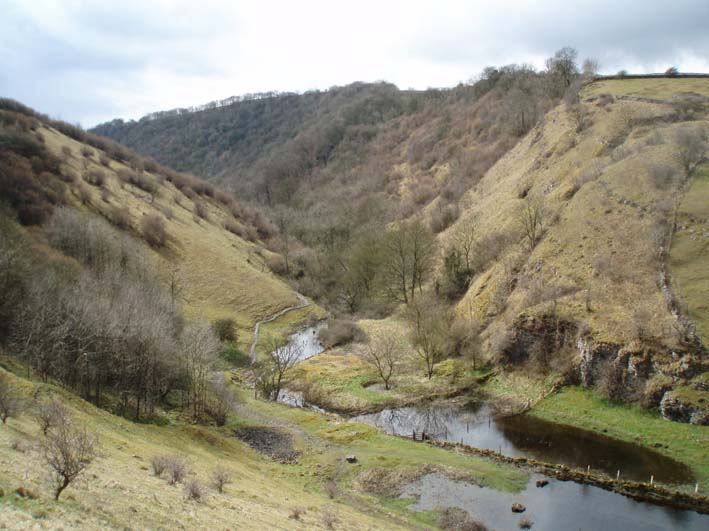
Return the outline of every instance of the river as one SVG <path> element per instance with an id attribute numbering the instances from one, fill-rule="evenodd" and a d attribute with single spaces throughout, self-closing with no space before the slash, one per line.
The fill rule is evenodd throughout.
<path id="1" fill-rule="evenodd" d="M 357 416 L 353 420 L 368 423 L 388 433 L 405 436 L 426 434 L 438 440 L 461 442 L 474 447 L 493 450 L 512 457 L 527 457 L 542 461 L 603 472 L 614 478 L 620 470 L 621 479 L 649 481 L 651 474 L 656 481 L 672 485 L 689 484 L 695 479 L 691 470 L 683 464 L 650 449 L 581 429 L 548 422 L 526 414 L 498 419 L 486 403 L 466 410 L 446 404 L 427 404 L 385 410 L 375 413 Z M 404 488 L 401 497 L 414 499 L 410 510 L 429 510 L 446 507 L 458 507 L 495 529 L 517 529 L 521 518 L 526 517 L 534 523 L 534 528 L 546 531 L 588 531 L 601 529 L 605 531 L 663 531 L 668 530 L 706 531 L 709 527 L 709 516 L 690 511 L 677 510 L 636 501 L 598 487 L 549 479 L 549 484 L 543 488 L 536 487 L 537 476 L 533 474 L 525 490 L 517 494 L 506 493 L 462 481 L 452 480 L 440 474 L 429 474 Z M 322 322 L 290 336 L 291 343 L 302 350 L 300 360 L 316 355 L 324 350 L 317 338 L 317 331 L 326 324 Z M 279 400 L 290 405 L 325 412 L 322 408 L 306 403 L 301 393 L 284 390 Z M 527 511 L 521 516 L 511 512 L 510 507 L 514 501 L 527 506 Z"/>

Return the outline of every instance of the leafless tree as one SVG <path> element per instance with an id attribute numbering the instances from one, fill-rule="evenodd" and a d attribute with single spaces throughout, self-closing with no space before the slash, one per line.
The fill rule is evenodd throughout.
<path id="1" fill-rule="evenodd" d="M 24 407 L 24 400 L 20 394 L 10 382 L 8 377 L 4 375 L 0 375 L 0 419 L 4 425 L 8 418 L 18 416 L 22 411 Z"/>
<path id="2" fill-rule="evenodd" d="M 223 493 L 224 488 L 227 484 L 231 482 L 232 477 L 231 473 L 227 470 L 221 467 L 218 467 L 214 469 L 211 477 L 212 485 L 219 493 Z"/>
<path id="3" fill-rule="evenodd" d="M 287 375 L 299 360 L 302 352 L 301 347 L 291 342 L 283 343 L 277 338 L 272 336 L 266 339 L 267 354 L 264 359 L 258 362 L 254 365 L 254 369 L 256 376 L 257 384 L 265 397 L 271 400 L 277 401 L 279 397 L 285 379 Z"/>
<path id="4" fill-rule="evenodd" d="M 388 233 L 385 239 L 385 269 L 390 281 L 389 291 L 393 298 L 401 302 L 408 303 L 415 300 L 416 292 L 421 292 L 423 284 L 427 279 L 432 267 L 435 254 L 435 240 L 429 230 L 420 222 L 402 224 Z"/>
<path id="5" fill-rule="evenodd" d="M 34 412 L 34 416 L 43 434 L 46 435 L 50 429 L 61 425 L 69 421 L 69 413 L 66 407 L 59 397 L 54 396 L 49 399 L 42 400 L 37 404 Z"/>
<path id="6" fill-rule="evenodd" d="M 449 332 L 451 321 L 451 315 L 434 300 L 423 300 L 419 299 L 408 307 L 408 317 L 411 324 L 411 335 L 415 350 L 424 367 L 425 372 L 428 379 L 432 378 L 435 366 L 447 356 L 449 348 Z"/>
<path id="7" fill-rule="evenodd" d="M 364 357 L 369 363 L 375 367 L 385 386 L 386 391 L 390 389 L 390 381 L 394 373 L 402 361 L 403 354 L 403 350 L 398 338 L 391 334 L 378 334 L 371 339 L 364 352 Z"/>
<path id="8" fill-rule="evenodd" d="M 473 219 L 468 219 L 461 222 L 454 236 L 454 241 L 464 262 L 465 269 L 472 272 L 473 266 L 473 252 L 475 248 L 476 241 L 475 232 L 475 223 Z"/>
<path id="9" fill-rule="evenodd" d="M 217 426 L 223 426 L 228 419 L 229 413 L 233 411 L 236 401 L 234 395 L 229 388 L 222 373 L 217 373 L 213 378 L 211 382 L 211 397 L 208 404 L 207 410 L 209 414 L 214 420 Z"/>
<path id="10" fill-rule="evenodd" d="M 55 482 L 54 498 L 58 501 L 60 494 L 96 459 L 98 448 L 98 440 L 96 436 L 88 433 L 86 429 L 78 427 L 72 422 L 65 422 L 49 432 L 42 444 L 43 455 L 44 459 L 52 471 Z"/>
<path id="11" fill-rule="evenodd" d="M 582 72 L 585 77 L 592 77 L 597 75 L 599 70 L 599 61 L 594 58 L 587 58 L 583 61 L 582 68 Z"/>
<path id="12" fill-rule="evenodd" d="M 530 251 L 536 246 L 541 239 L 545 226 L 546 216 L 544 203 L 541 197 L 533 197 L 528 194 L 523 200 L 523 204 L 518 214 L 518 223 L 522 231 Z"/>
<path id="13" fill-rule="evenodd" d="M 193 419 L 197 418 L 204 412 L 207 404 L 208 378 L 210 374 L 212 365 L 216 361 L 220 346 L 219 342 L 210 326 L 206 324 L 189 324 L 183 333 L 181 343 L 181 361 L 187 375 L 187 386 L 186 393 L 188 402 L 191 406 Z"/>

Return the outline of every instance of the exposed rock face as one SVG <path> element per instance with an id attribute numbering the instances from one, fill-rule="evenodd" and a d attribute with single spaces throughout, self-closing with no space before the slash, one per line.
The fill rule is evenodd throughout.
<path id="1" fill-rule="evenodd" d="M 684 422 L 700 425 L 709 425 L 709 410 L 697 404 L 688 403 L 683 401 L 670 391 L 665 394 L 660 404 L 660 409 L 663 417 L 669 420 Z"/>

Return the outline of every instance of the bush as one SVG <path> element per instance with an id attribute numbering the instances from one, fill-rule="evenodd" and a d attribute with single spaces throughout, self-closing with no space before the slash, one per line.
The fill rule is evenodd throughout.
<path id="1" fill-rule="evenodd" d="M 82 177 L 88 183 L 94 186 L 100 187 L 104 185 L 106 181 L 106 176 L 104 172 L 98 169 L 94 169 L 84 173 Z"/>
<path id="2" fill-rule="evenodd" d="M 430 227 L 435 234 L 441 232 L 451 225 L 459 216 L 459 210 L 457 205 L 453 204 L 449 204 L 441 208 L 435 209 L 431 216 Z"/>
<path id="3" fill-rule="evenodd" d="M 57 500 L 64 489 L 80 475 L 91 463 L 96 457 L 98 450 L 98 441 L 97 437 L 88 433 L 85 428 L 77 428 L 72 422 L 67 421 L 48 434 L 42 445 L 44 459 L 54 474 L 55 486 L 54 499 Z"/>
<path id="4" fill-rule="evenodd" d="M 289 512 L 288 518 L 291 519 L 299 521 L 300 520 L 302 515 L 306 514 L 306 512 L 307 512 L 305 508 L 299 506 L 291 507 L 291 508 Z"/>
<path id="5" fill-rule="evenodd" d="M 108 217 L 109 221 L 113 224 L 120 229 L 126 229 L 130 228 L 131 224 L 131 215 L 129 209 L 125 207 L 114 206 L 110 211 Z"/>
<path id="6" fill-rule="evenodd" d="M 171 456 L 165 456 L 165 469 L 167 470 L 169 477 L 169 484 L 173 485 L 182 482 L 188 473 L 188 468 L 186 460 L 182 457 L 173 455 Z"/>
<path id="7" fill-rule="evenodd" d="M 208 212 L 206 206 L 201 202 L 198 201 L 194 203 L 193 213 L 196 217 L 201 219 L 208 220 Z"/>
<path id="8" fill-rule="evenodd" d="M 168 456 L 162 455 L 154 456 L 151 460 L 151 466 L 153 473 L 156 477 L 161 477 L 163 473 L 167 468 L 168 464 Z"/>
<path id="9" fill-rule="evenodd" d="M 323 510 L 321 519 L 324 527 L 328 530 L 334 530 L 336 525 L 339 521 L 338 517 L 332 509 L 327 508 Z"/>
<path id="10" fill-rule="evenodd" d="M 279 254 L 273 254 L 268 257 L 266 261 L 269 268 L 272 272 L 278 275 L 287 275 L 287 269 L 286 262 L 283 256 Z"/>
<path id="11" fill-rule="evenodd" d="M 166 242 L 166 234 L 165 225 L 162 217 L 157 214 L 150 214 L 143 217 L 141 224 L 142 231 L 144 238 L 149 245 L 155 248 L 160 248 L 164 246 Z"/>
<path id="12" fill-rule="evenodd" d="M 213 471 L 211 479 L 214 489 L 221 494 L 224 490 L 225 485 L 231 482 L 231 473 L 225 469 L 218 467 Z"/>
<path id="13" fill-rule="evenodd" d="M 86 158 L 90 158 L 92 157 L 94 152 L 90 147 L 86 146 L 82 146 L 81 151 L 81 155 Z"/>
<path id="14" fill-rule="evenodd" d="M 0 376 L 0 419 L 4 425 L 9 417 L 18 417 L 24 408 L 24 402 L 21 395 L 19 393 L 11 384 L 9 378 L 5 376 Z"/>
<path id="15" fill-rule="evenodd" d="M 106 155 L 102 154 L 99 157 L 99 163 L 103 166 L 110 168 L 110 160 Z"/>
<path id="16" fill-rule="evenodd" d="M 331 322 L 328 327 L 320 330 L 319 335 L 320 340 L 326 348 L 332 348 L 336 346 L 347 344 L 353 342 L 364 342 L 366 339 L 366 335 L 362 329 L 353 321 L 343 319 L 339 319 Z"/>
<path id="17" fill-rule="evenodd" d="M 204 497 L 204 493 L 203 488 L 197 479 L 193 479 L 188 482 L 185 486 L 184 490 L 186 499 L 194 501 L 199 502 L 203 501 Z"/>
<path id="18" fill-rule="evenodd" d="M 69 416 L 69 412 L 61 400 L 57 397 L 53 397 L 52 399 L 39 402 L 35 409 L 34 416 L 43 434 L 46 435 L 50 429 L 68 422 Z"/>
<path id="19" fill-rule="evenodd" d="M 236 324 L 234 318 L 223 318 L 215 320 L 212 324 L 212 329 L 221 342 L 233 342 L 237 340 Z"/>

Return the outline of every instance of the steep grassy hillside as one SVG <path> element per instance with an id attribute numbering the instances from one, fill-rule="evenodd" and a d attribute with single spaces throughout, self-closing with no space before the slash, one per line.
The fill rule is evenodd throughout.
<path id="1" fill-rule="evenodd" d="M 265 249 L 246 211 L 221 192 L 199 195 L 178 180 L 172 182 L 156 170 L 136 169 L 130 160 L 119 160 L 111 153 L 70 138 L 45 121 L 35 120 L 34 129 L 25 134 L 41 140 L 41 144 L 57 161 L 59 174 L 49 184 L 59 190 L 60 201 L 74 208 L 99 214 L 121 229 L 142 238 L 144 218 L 158 216 L 164 225 L 167 240 L 163 246 L 146 247 L 160 275 L 182 300 L 188 314 L 210 320 L 232 317 L 243 330 L 246 343 L 255 321 L 299 302 L 288 285 L 271 273 L 266 264 L 270 252 Z M 4 131 L 18 131 L 23 117 L 9 111 L 3 111 Z"/>
<path id="2" fill-rule="evenodd" d="M 369 426 L 337 420 L 310 412 L 244 399 L 233 422 L 222 429 L 174 423 L 166 427 L 135 424 L 96 408 L 51 385 L 33 383 L 7 374 L 0 369 L 0 374 L 22 389 L 28 399 L 53 393 L 62 397 L 73 418 L 100 437 L 101 455 L 80 480 L 70 486 L 60 503 L 52 501 L 48 470 L 38 451 L 42 436 L 30 414 L 11 419 L 0 428 L 1 463 L 0 480 L 0 524 L 9 529 L 119 529 L 136 528 L 161 530 L 211 528 L 237 528 L 258 531 L 276 529 L 429 529 L 436 517 L 435 513 L 412 513 L 388 493 L 384 484 L 364 484 L 367 473 L 380 470 L 379 477 L 391 482 L 393 489 L 428 470 L 437 470 L 506 491 L 517 491 L 527 483 L 526 474 L 515 469 L 383 435 Z M 233 435 L 234 429 L 274 429 L 292 438 L 293 448 L 298 454 L 297 462 L 281 463 L 255 451 Z M 182 485 L 170 486 L 165 479 L 153 476 L 150 460 L 156 455 L 175 454 L 187 459 L 190 471 L 185 481 L 196 480 L 203 484 L 205 496 L 202 502 L 186 501 Z M 210 486 L 210 476 L 216 467 L 227 469 L 233 478 L 221 495 Z M 13 493 L 21 486 L 38 496 L 34 500 Z M 347 465 L 343 457 L 356 453 L 360 463 Z M 300 508 L 301 516 L 293 518 L 295 508 Z"/>
<path id="3" fill-rule="evenodd" d="M 701 245 L 701 236 L 678 220 L 681 230 L 669 251 L 676 207 L 682 221 L 702 193 L 703 169 L 688 175 L 680 163 L 680 145 L 689 133 L 701 141 L 709 124 L 699 113 L 688 118 L 677 107 L 667 84 L 676 83 L 676 93 L 686 93 L 688 80 L 645 80 L 642 93 L 656 102 L 621 99 L 628 90 L 624 81 L 593 82 L 584 89 L 578 107 L 560 106 L 553 110 L 464 197 L 461 219 L 441 236 L 446 242 L 465 224 L 473 223 L 478 241 L 491 241 L 491 235 L 498 235 L 497 261 L 477 275 L 458 307 L 460 313 L 473 312 L 484 325 L 489 351 L 510 362 L 531 361 L 567 372 L 568 367 L 550 359 L 565 348 L 585 384 L 600 380 L 603 360 L 611 360 L 618 379 L 631 388 L 638 378 L 653 377 L 653 365 L 672 378 L 689 378 L 706 369 L 702 351 L 676 301 L 686 294 L 690 299 L 690 315 L 701 317 L 701 304 L 691 291 L 692 274 L 707 266 L 700 248 L 686 248 L 689 236 L 693 246 Z M 525 236 L 525 209 L 540 213 L 538 242 Z M 694 369 L 683 368 L 671 351 L 688 352 L 685 362 Z M 680 293 L 667 280 L 676 269 Z M 702 87 L 692 84 L 693 91 L 709 92 L 709 82 L 702 80 Z"/>

